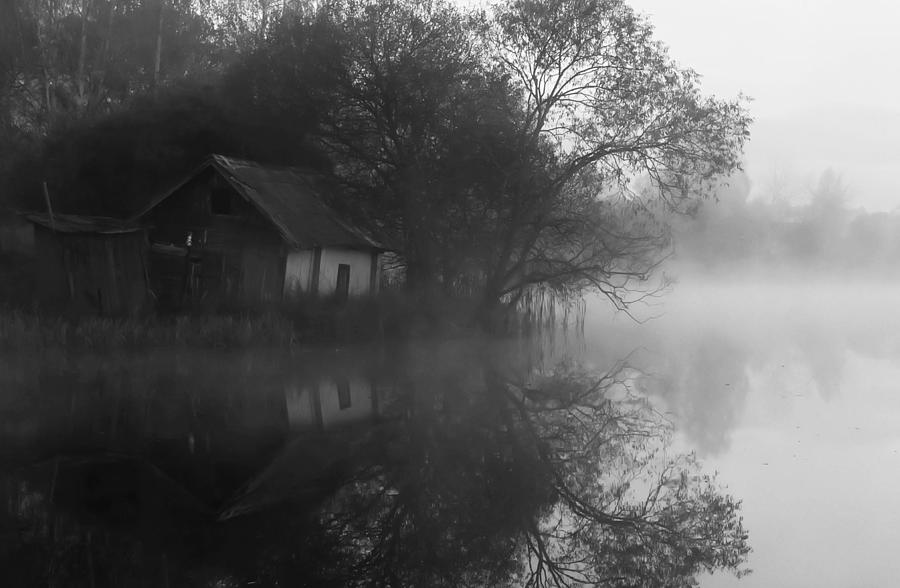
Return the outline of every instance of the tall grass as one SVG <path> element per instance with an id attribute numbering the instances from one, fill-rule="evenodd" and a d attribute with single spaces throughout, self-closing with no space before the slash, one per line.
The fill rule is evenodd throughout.
<path id="1" fill-rule="evenodd" d="M 311 298 L 282 303 L 263 311 L 233 309 L 227 314 L 150 315 L 138 318 L 115 318 L 86 315 L 64 315 L 0 306 L 0 350 L 39 350 L 49 348 L 80 350 L 138 349 L 152 347 L 216 348 L 264 347 L 287 348 L 300 344 L 337 343 L 341 344 L 437 336 L 447 337 L 466 336 L 478 331 L 476 320 L 477 301 L 462 296 L 446 297 L 425 303 L 399 291 L 387 291 L 374 298 L 337 302 L 333 300 Z M 583 305 L 564 303 L 546 292 L 535 292 L 514 304 L 507 302 L 499 306 L 492 334 L 520 333 L 556 325 L 583 324 Z"/>

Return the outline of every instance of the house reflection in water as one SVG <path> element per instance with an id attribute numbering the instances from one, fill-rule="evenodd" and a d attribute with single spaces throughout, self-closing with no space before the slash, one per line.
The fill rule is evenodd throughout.
<path id="1" fill-rule="evenodd" d="M 292 379 L 285 383 L 285 398 L 289 427 L 292 432 L 301 432 L 322 431 L 346 425 L 372 420 L 378 416 L 378 402 L 376 389 L 370 378 L 360 375 L 335 375 L 302 380 Z"/>

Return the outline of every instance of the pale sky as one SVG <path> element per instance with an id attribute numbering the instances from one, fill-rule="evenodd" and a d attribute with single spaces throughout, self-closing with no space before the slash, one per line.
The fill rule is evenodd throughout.
<path id="1" fill-rule="evenodd" d="M 875 210 L 891 210 L 900 207 L 900 38 L 900 4 L 885 0 L 685 0 L 629 0 L 630 4 L 654 24 L 657 38 L 669 46 L 672 58 L 702 74 L 705 92 L 729 98 L 741 92 L 753 98 L 750 110 L 755 119 L 745 167 L 758 195 L 764 195 L 776 181 L 802 199 L 822 171 L 829 168 L 840 174 L 849 189 L 849 204 Z"/>

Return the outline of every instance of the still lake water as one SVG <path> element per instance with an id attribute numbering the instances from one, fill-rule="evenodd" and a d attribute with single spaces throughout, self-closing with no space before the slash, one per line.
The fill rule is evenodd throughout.
<path id="1" fill-rule="evenodd" d="M 660 315 L 640 325 L 590 304 L 584 334 L 536 342 L 442 342 L 398 349 L 330 350 L 291 354 L 261 350 L 178 353 L 162 350 L 136 355 L 69 357 L 59 354 L 0 357 L 0 477 L 6 509 L 0 520 L 0 559 L 14 585 L 152 586 L 274 584 L 325 585 L 321 577 L 309 575 L 310 561 L 345 566 L 347 544 L 368 546 L 368 560 L 350 559 L 367 574 L 389 555 L 371 547 L 374 528 L 384 535 L 386 514 L 423 505 L 437 525 L 392 531 L 400 550 L 424 552 L 401 561 L 432 568 L 468 566 L 482 574 L 508 556 L 509 520 L 544 508 L 540 485 L 529 480 L 533 456 L 510 432 L 517 427 L 491 391 L 525 373 L 552 370 L 559 360 L 572 359 L 601 374 L 625 359 L 631 390 L 673 425 L 675 450 L 694 453 L 743 504 L 744 523 L 750 534 L 752 574 L 738 581 L 728 574 L 701 577 L 701 587 L 891 586 L 900 575 L 900 502 L 900 287 L 815 283 L 768 286 L 747 283 L 683 285 L 653 308 L 639 309 L 640 316 Z M 349 523 L 309 513 L 366 512 Z M 333 586 L 350 582 L 331 574 Z"/>
<path id="2" fill-rule="evenodd" d="M 635 360 L 658 375 L 650 387 L 674 416 L 680 446 L 696 450 L 707 468 L 717 470 L 730 491 L 741 499 L 753 552 L 748 563 L 755 572 L 739 581 L 726 575 L 703 579 L 702 587 L 873 587 L 895 585 L 900 577 L 900 499 L 900 287 L 890 284 L 817 282 L 774 285 L 746 282 L 680 288 L 657 308 L 643 313 L 663 315 L 639 327 L 603 313 L 588 325 L 588 351 L 599 359 L 627 348 L 638 349 Z"/>

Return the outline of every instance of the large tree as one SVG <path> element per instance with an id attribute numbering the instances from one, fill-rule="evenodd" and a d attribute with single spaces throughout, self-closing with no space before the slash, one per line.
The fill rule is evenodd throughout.
<path id="1" fill-rule="evenodd" d="M 272 78 L 282 98 L 300 86 L 306 102 L 311 85 L 324 93 L 319 118 L 321 138 L 332 154 L 338 177 L 353 190 L 345 209 L 375 222 L 399 244 L 405 258 L 409 286 L 418 293 L 461 293 L 480 299 L 487 314 L 499 301 L 514 302 L 539 287 L 569 298 L 590 290 L 601 291 L 623 309 L 635 298 L 630 293 L 658 263 L 668 235 L 655 214 L 655 204 L 676 208 L 707 193 L 717 179 L 738 169 L 749 122 L 742 99 L 728 101 L 703 96 L 696 73 L 678 67 L 652 35 L 652 27 L 621 1 L 509 1 L 495 6 L 492 13 L 466 12 L 450 4 L 412 0 L 335 1 L 272 36 L 262 52 L 289 66 L 291 75 Z M 308 40 L 323 36 L 335 40 L 322 60 Z"/>
<path id="2" fill-rule="evenodd" d="M 467 221 L 485 214 L 490 205 L 478 182 L 496 166 L 485 166 L 492 155 L 491 142 L 497 143 L 509 126 L 507 87 L 489 71 L 481 49 L 479 32 L 485 23 L 447 3 L 379 0 L 372 2 L 341 2 L 320 11 L 312 30 L 326 28 L 337 41 L 334 49 L 339 58 L 322 61 L 330 67 L 317 78 L 330 80 L 321 90 L 328 94 L 327 108 L 321 111 L 320 133 L 336 164 L 336 174 L 354 197 L 347 211 L 367 216 L 398 242 L 406 260 L 407 278 L 412 290 L 426 295 L 440 284 L 449 285 L 461 272 L 467 256 L 455 247 L 473 236 L 479 227 Z M 502 153 L 505 165 L 511 162 L 507 153 Z"/>
<path id="3" fill-rule="evenodd" d="M 550 214 L 536 214 L 506 225 L 493 262 L 493 282 L 488 281 L 488 298 L 514 293 L 531 284 L 546 284 L 563 293 L 589 288 L 602 291 L 619 306 L 628 306 L 630 289 L 651 271 L 660 258 L 650 250 L 665 242 L 666 232 L 655 222 L 653 204 L 679 209 L 685 202 L 708 194 L 718 179 L 738 169 L 750 122 L 743 99 L 723 100 L 702 95 L 697 73 L 677 66 L 668 56 L 664 45 L 654 39 L 651 25 L 621 0 L 507 0 L 496 5 L 490 39 L 494 55 L 521 98 L 523 113 L 517 136 L 520 152 L 532 154 L 539 145 L 551 148 L 556 159 L 541 197 L 552 202 Z M 531 202 L 531 196 L 515 194 L 513 200 Z"/>

